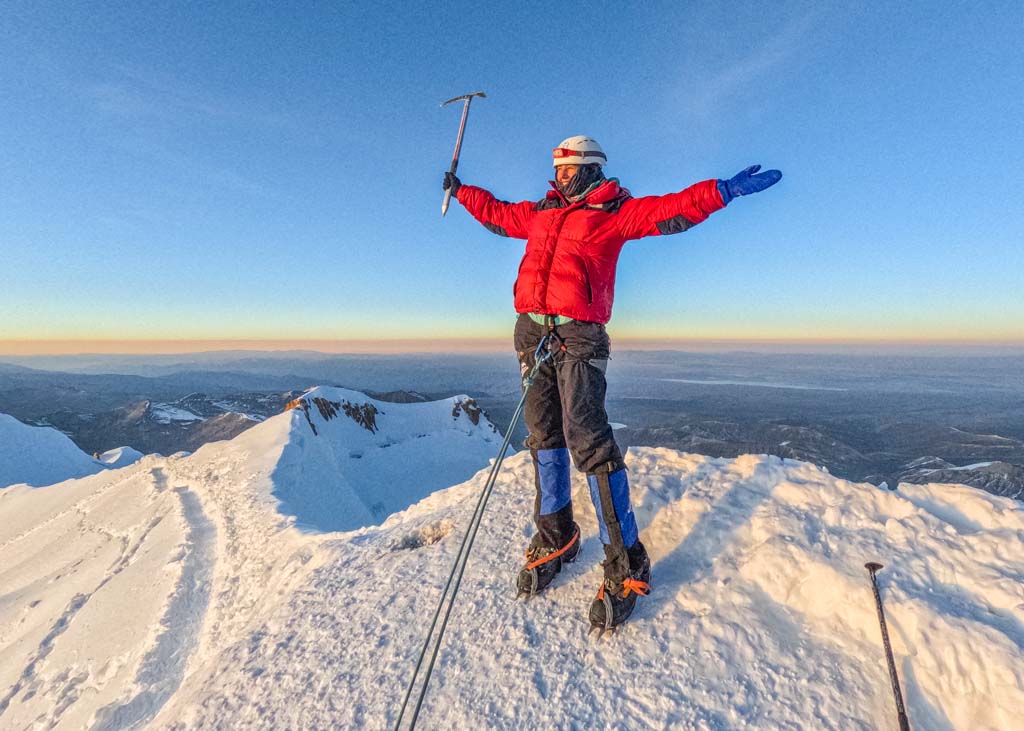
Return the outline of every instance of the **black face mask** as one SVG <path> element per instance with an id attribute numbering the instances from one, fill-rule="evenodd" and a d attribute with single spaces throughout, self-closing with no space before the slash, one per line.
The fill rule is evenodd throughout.
<path id="1" fill-rule="evenodd" d="M 575 176 L 564 186 L 558 185 L 559 190 L 566 198 L 571 200 L 580 195 L 596 182 L 603 181 L 605 177 L 600 165 L 596 164 L 589 164 L 580 166 Z"/>

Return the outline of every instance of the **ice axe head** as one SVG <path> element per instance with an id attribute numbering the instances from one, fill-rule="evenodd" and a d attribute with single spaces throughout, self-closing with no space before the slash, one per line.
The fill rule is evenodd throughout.
<path id="1" fill-rule="evenodd" d="M 459 96 L 458 96 L 444 102 L 439 106 L 444 106 L 461 100 L 465 100 L 468 102 L 473 97 L 478 96 L 482 98 L 487 98 L 484 92 L 481 91 Z"/>

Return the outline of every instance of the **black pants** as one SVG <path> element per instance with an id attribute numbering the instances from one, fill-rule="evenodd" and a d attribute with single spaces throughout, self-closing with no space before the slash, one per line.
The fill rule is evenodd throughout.
<path id="1" fill-rule="evenodd" d="M 605 373 L 609 357 L 609 340 L 604 324 L 575 321 L 554 328 L 559 339 L 548 344 L 555 349 L 554 356 L 542 365 L 530 390 L 524 408 L 525 421 L 529 432 L 527 446 L 532 450 L 568 448 L 577 469 L 588 474 L 610 462 L 620 466 L 622 455 L 615 441 L 604 404 L 606 389 Z M 549 330 L 522 313 L 517 320 L 514 336 L 514 342 L 523 376 L 533 368 L 535 350 Z"/>
<path id="2" fill-rule="evenodd" d="M 554 328 L 557 338 L 549 339 L 548 346 L 554 349 L 554 356 L 541 366 L 527 395 L 524 412 L 529 435 L 526 444 L 533 456 L 536 473 L 537 495 L 535 506 L 535 523 L 546 545 L 560 547 L 571 537 L 573 519 L 569 485 L 568 454 L 578 470 L 588 475 L 604 543 L 618 555 L 636 541 L 636 525 L 629 503 L 628 485 L 622 454 L 615 441 L 605 408 L 606 383 L 605 376 L 609 355 L 609 340 L 604 324 L 574 321 Z M 514 343 L 524 377 L 535 365 L 535 350 L 549 330 L 522 313 L 515 324 Z"/>

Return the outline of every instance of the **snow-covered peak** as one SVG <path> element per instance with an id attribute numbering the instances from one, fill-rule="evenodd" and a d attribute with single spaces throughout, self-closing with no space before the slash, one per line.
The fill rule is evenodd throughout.
<path id="1" fill-rule="evenodd" d="M 64 434 L 51 427 L 35 427 L 24 424 L 10 415 L 0 413 L 0 488 L 19 483 L 24 483 L 33 486 L 43 486 L 96 473 L 104 469 L 106 465 L 83 452 Z"/>
<path id="2" fill-rule="evenodd" d="M 481 427 L 481 410 L 473 399 L 465 395 L 459 395 L 438 401 L 410 403 L 396 403 L 379 401 L 357 391 L 336 387 L 319 386 L 310 389 L 287 405 L 286 409 L 300 409 L 309 416 L 308 422 L 316 434 L 318 421 L 327 422 L 345 417 L 373 435 L 382 429 L 386 431 L 388 439 L 401 439 L 439 429 L 453 428 L 471 434 Z M 484 419 L 483 431 L 493 433 L 497 430 Z M 387 412 L 392 411 L 393 416 L 388 419 Z M 321 419 L 314 419 L 317 413 Z"/>
<path id="3" fill-rule="evenodd" d="M 501 437 L 471 397 L 460 395 L 438 401 L 417 403 L 395 403 L 379 401 L 357 391 L 333 387 L 315 387 L 288 404 L 285 413 L 269 419 L 237 437 L 227 449 L 272 455 L 265 468 L 268 474 L 266 489 L 280 502 L 278 508 L 284 515 L 293 516 L 300 527 L 325 531 L 350 530 L 378 523 L 435 491 L 468 479 L 496 456 Z"/>

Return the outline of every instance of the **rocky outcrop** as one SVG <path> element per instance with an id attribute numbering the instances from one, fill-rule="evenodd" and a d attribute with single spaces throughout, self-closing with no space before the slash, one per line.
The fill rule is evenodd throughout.
<path id="1" fill-rule="evenodd" d="M 304 396 L 290 402 L 286 405 L 285 410 L 299 409 L 303 412 L 314 434 L 318 433 L 315 425 L 309 415 L 310 403 L 315 406 L 324 420 L 329 421 L 337 417 L 342 413 L 373 434 L 377 432 L 376 415 L 385 413 L 369 402 L 358 404 L 346 400 L 332 401 L 322 397 L 309 398 Z"/>
<path id="2" fill-rule="evenodd" d="M 455 401 L 452 412 L 453 419 L 459 419 L 460 413 L 465 412 L 473 425 L 478 425 L 480 421 L 482 411 L 473 398 Z"/>

